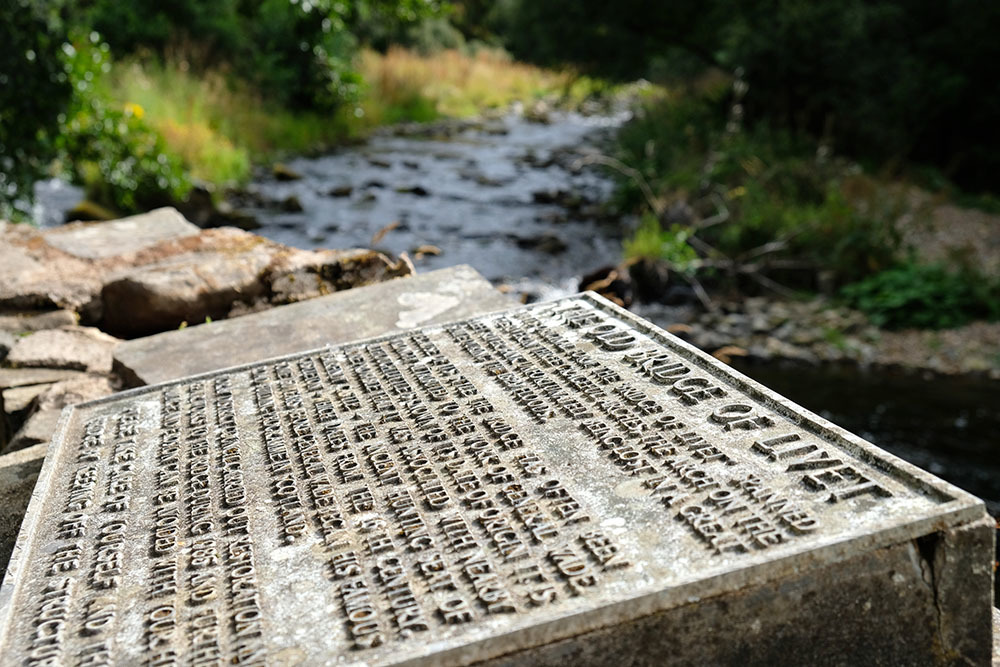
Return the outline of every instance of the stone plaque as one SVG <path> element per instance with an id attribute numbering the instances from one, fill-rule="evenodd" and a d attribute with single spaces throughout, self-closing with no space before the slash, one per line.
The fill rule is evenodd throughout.
<path id="1" fill-rule="evenodd" d="M 229 369 L 135 390 L 68 409 L 48 454 L 0 596 L 0 655 L 4 664 L 293 665 L 465 664 L 504 656 L 614 629 L 785 577 L 829 577 L 838 563 L 897 545 L 936 564 L 923 536 L 982 522 L 983 503 L 799 408 L 651 325 L 593 295 L 586 295 Z M 986 544 L 970 560 L 978 582 L 990 557 Z M 944 606 L 948 593 L 938 586 L 932 603 Z M 932 566 L 931 577 L 944 578 L 945 566 Z M 906 563 L 894 577 L 910 582 Z M 989 627 L 988 582 L 983 625 Z"/>

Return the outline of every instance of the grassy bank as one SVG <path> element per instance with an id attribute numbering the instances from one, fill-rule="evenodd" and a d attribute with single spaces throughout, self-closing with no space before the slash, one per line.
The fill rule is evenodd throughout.
<path id="1" fill-rule="evenodd" d="M 253 164 L 287 153 L 308 152 L 365 134 L 378 126 L 407 121 L 428 121 L 443 117 L 461 117 L 505 107 L 518 100 L 527 103 L 543 98 L 580 101 L 599 86 L 593 81 L 513 62 L 505 53 L 485 50 L 473 55 L 451 50 L 425 56 L 396 47 L 384 54 L 368 51 L 360 53 L 358 65 L 365 82 L 359 99 L 331 114 L 292 111 L 270 103 L 266 96 L 245 86 L 222 70 L 194 74 L 181 58 L 173 58 L 164 63 L 144 60 L 116 63 L 110 77 L 110 93 L 117 102 L 139 114 L 164 137 L 168 149 L 183 159 L 193 177 L 216 184 L 245 182 Z"/>
<path id="2" fill-rule="evenodd" d="M 976 258 L 974 245 L 958 246 L 944 258 L 916 240 L 940 225 L 936 208 L 949 198 L 947 189 L 931 197 L 905 174 L 871 171 L 855 161 L 837 155 L 831 143 L 759 123 L 749 126 L 743 124 L 741 99 L 746 85 L 715 73 L 643 107 L 618 135 L 619 208 L 641 214 L 642 223 L 624 245 L 626 262 L 651 261 L 667 265 L 675 278 L 716 293 L 765 294 L 806 297 L 821 291 L 869 314 L 874 322 L 887 327 L 947 328 L 976 319 L 1000 318 L 1000 277 Z"/>

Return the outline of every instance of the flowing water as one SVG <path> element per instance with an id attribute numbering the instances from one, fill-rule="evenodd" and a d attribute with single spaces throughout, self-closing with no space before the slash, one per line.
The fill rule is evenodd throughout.
<path id="1" fill-rule="evenodd" d="M 579 274 L 620 259 L 619 227 L 600 223 L 592 214 L 595 203 L 605 201 L 613 189 L 610 180 L 594 168 L 579 164 L 603 145 L 627 115 L 590 116 L 568 113 L 554 115 L 549 124 L 530 122 L 514 114 L 435 138 L 384 133 L 359 146 L 316 158 L 300 158 L 287 164 L 303 177 L 295 181 L 260 180 L 252 185 L 267 200 L 282 202 L 293 196 L 304 210 L 296 212 L 250 209 L 265 224 L 259 233 L 280 242 L 299 247 L 346 247 L 371 245 L 394 254 L 408 251 L 420 271 L 468 263 L 493 282 L 515 282 L 538 295 L 574 292 Z M 420 246 L 433 246 L 432 253 L 417 257 Z"/>

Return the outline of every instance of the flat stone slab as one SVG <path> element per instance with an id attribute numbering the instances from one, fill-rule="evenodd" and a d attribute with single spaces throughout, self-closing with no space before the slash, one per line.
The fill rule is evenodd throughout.
<path id="1" fill-rule="evenodd" d="M 13 664 L 82 659 L 138 664 L 464 665 L 469 664 L 985 664 L 990 660 L 993 527 L 982 502 L 806 411 L 607 301 L 585 295 L 228 369 L 135 390 L 66 409 L 47 456 L 0 594 L 0 654 Z"/>
<path id="2" fill-rule="evenodd" d="M 411 277 L 357 288 L 244 316 L 127 341 L 117 347 L 114 354 L 115 368 L 130 385 L 153 384 L 234 365 L 397 331 L 409 330 L 422 325 L 460 319 L 481 313 L 510 307 L 512 303 L 471 267 L 458 266 Z"/>
<path id="3" fill-rule="evenodd" d="M 2 392 L 3 401 L 2 402 L 4 412 L 8 413 L 14 413 L 22 411 L 28 408 L 37 396 L 46 390 L 50 385 L 32 385 L 7 389 Z"/>
<path id="4" fill-rule="evenodd" d="M 71 310 L 55 310 L 43 313 L 20 315 L 0 315 L 0 331 L 8 331 L 14 333 L 37 331 L 75 325 L 78 321 L 77 315 Z"/>
<path id="5" fill-rule="evenodd" d="M 58 381 L 78 378 L 86 376 L 85 372 L 59 369 L 41 368 L 0 368 L 0 390 L 15 387 L 20 387 L 41 384 L 50 384 Z"/>
<path id="6" fill-rule="evenodd" d="M 95 328 L 74 326 L 35 332 L 20 339 L 8 354 L 6 361 L 10 365 L 18 367 L 39 367 L 105 373 L 111 372 L 113 360 L 112 350 L 120 341 Z"/>
<path id="7" fill-rule="evenodd" d="M 176 209 L 165 207 L 146 213 L 115 220 L 95 222 L 75 222 L 48 230 L 43 234 L 48 244 L 71 255 L 85 259 L 103 259 L 136 252 L 165 240 L 178 239 L 199 234 L 201 229 L 185 219 Z"/>
<path id="8" fill-rule="evenodd" d="M 6 455 L 0 456 L 0 569 L 5 569 L 13 550 L 18 532 L 29 502 L 48 444 L 41 444 Z"/>

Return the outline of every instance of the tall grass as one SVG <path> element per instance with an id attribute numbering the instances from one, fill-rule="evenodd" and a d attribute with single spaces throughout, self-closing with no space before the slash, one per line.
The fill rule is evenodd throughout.
<path id="1" fill-rule="evenodd" d="M 474 115 L 488 109 L 503 108 L 516 101 L 530 102 L 546 97 L 573 95 L 576 81 L 570 74 L 546 70 L 514 61 L 503 51 L 483 49 L 472 55 L 456 50 L 445 50 L 428 56 L 400 48 L 391 48 L 385 55 L 370 51 L 361 52 L 360 68 L 368 87 L 361 106 L 376 123 L 403 120 L 404 112 L 411 109 L 418 113 L 412 120 L 423 120 L 435 116 L 460 117 Z"/>
<path id="2" fill-rule="evenodd" d="M 181 63 L 168 62 L 134 61 L 117 65 L 112 74 L 112 94 L 123 104 L 138 105 L 147 121 L 163 135 L 169 148 L 188 164 L 194 177 L 215 183 L 241 182 L 247 180 L 253 162 L 283 151 L 304 151 L 342 139 L 345 133 L 342 121 L 310 113 L 294 112 L 270 104 L 263 96 L 234 80 L 221 70 L 195 74 Z"/>
<path id="3" fill-rule="evenodd" d="M 366 83 L 360 99 L 332 114 L 291 111 L 269 102 L 266 96 L 230 76 L 224 68 L 194 73 L 183 56 L 175 55 L 162 64 L 148 59 L 119 62 L 111 74 L 111 95 L 122 105 L 136 105 L 149 123 L 163 135 L 169 148 L 185 161 L 195 178 L 218 184 L 245 182 L 253 165 L 282 153 L 310 152 L 365 133 L 381 125 L 407 121 L 427 121 L 442 117 L 461 117 L 507 106 L 516 101 L 531 102 L 542 98 L 581 99 L 598 87 L 594 82 L 514 62 L 503 52 L 483 50 L 473 56 L 452 50 L 427 56 L 395 47 L 385 54 L 363 50 L 357 62 Z"/>

